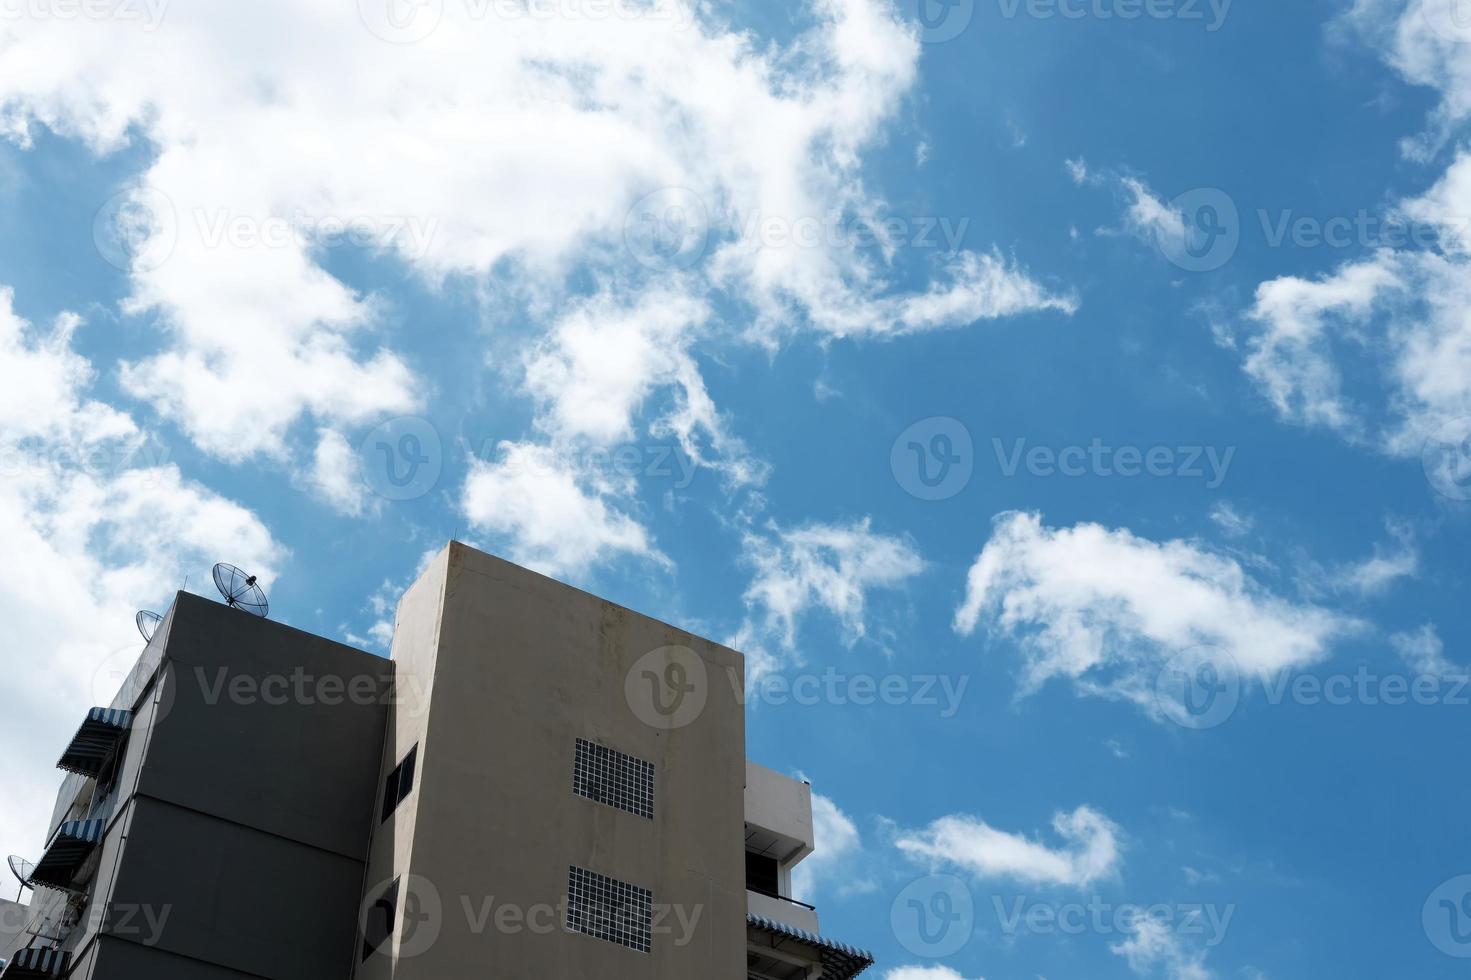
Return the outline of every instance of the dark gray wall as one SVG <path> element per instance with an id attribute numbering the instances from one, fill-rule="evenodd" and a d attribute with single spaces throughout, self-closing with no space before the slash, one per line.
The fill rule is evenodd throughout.
<path id="1" fill-rule="evenodd" d="M 182 593 L 173 611 L 160 685 L 140 702 L 119 790 L 123 805 L 108 833 L 94 899 L 105 945 L 81 948 L 88 978 L 256 976 L 282 980 L 330 980 L 348 977 L 355 947 L 358 903 L 373 819 L 392 665 L 379 657 Z M 166 918 L 162 929 L 149 927 L 143 909 Z"/>

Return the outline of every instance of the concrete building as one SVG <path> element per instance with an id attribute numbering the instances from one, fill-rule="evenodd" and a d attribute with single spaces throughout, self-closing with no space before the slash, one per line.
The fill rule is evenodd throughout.
<path id="1" fill-rule="evenodd" d="M 742 657 L 731 650 L 454 542 L 436 557 L 400 601 L 390 661 L 181 592 L 111 705 L 80 709 L 79 732 L 61 754 L 62 783 L 16 949 L 0 977 L 325 980 L 439 980 L 472 976 L 758 980 L 849 980 L 873 962 L 862 950 L 821 938 L 816 910 L 791 898 L 791 869 L 814 850 L 810 787 L 745 760 Z"/>

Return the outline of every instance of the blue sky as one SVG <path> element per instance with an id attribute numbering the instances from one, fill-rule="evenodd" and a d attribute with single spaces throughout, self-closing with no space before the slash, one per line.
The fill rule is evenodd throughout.
<path id="1" fill-rule="evenodd" d="M 1471 150 L 1471 18 L 1456 0 L 1259 3 L 828 0 L 798 6 L 505 4 L 258 3 L 246 10 L 122 0 L 73 17 L 59 0 L 6 5 L 0 34 L 0 435 L 7 470 L 0 510 L 10 574 L 0 586 L 15 680 L 0 827 L 6 851 L 37 850 L 52 777 L 43 760 L 136 646 L 130 618 L 225 559 L 261 572 L 280 620 L 386 652 L 393 601 L 429 553 L 456 536 L 747 652 L 750 757 L 814 780 L 821 848 L 799 883 L 832 936 L 873 949 L 888 980 L 1455 976 L 1471 949 L 1465 785 L 1453 766 L 1467 704 L 1466 559 L 1471 441 Z"/>

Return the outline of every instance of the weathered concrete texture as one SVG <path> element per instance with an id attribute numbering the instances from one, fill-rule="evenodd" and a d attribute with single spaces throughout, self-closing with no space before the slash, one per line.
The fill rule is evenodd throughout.
<path id="1" fill-rule="evenodd" d="M 401 919 L 393 956 L 373 955 L 357 971 L 360 979 L 438 980 L 461 976 L 557 977 L 561 980 L 672 980 L 693 977 L 740 980 L 745 966 L 745 902 L 742 813 L 745 770 L 742 658 L 731 650 L 454 542 L 437 557 L 401 603 L 394 648 L 399 695 L 381 771 L 383 776 L 417 743 L 418 779 L 414 793 L 375 835 L 370 883 L 402 876 Z M 668 907 L 648 953 L 563 930 L 568 872 L 575 865 L 652 891 L 655 906 Z M 585 738 L 655 765 L 655 815 L 653 821 L 572 793 L 575 742 Z M 631 704 L 624 682 L 647 654 L 669 646 L 694 665 L 705 706 L 679 727 L 661 726 Z M 433 913 L 438 912 L 406 928 L 402 913 Z"/>

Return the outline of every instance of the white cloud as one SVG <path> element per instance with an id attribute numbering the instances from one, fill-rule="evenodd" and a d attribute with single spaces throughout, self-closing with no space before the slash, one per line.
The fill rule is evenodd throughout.
<path id="1" fill-rule="evenodd" d="M 166 452 L 143 435 L 129 416 L 86 396 L 95 372 L 70 346 L 81 320 L 67 313 L 49 331 L 35 329 L 14 314 L 10 290 L 0 290 L 0 500 L 0 535 L 12 573 L 0 580 L 0 616 L 9 626 L 8 706 L 0 725 L 9 760 L 7 792 L 0 796 L 0 835 L 10 852 L 38 854 L 59 777 L 51 765 L 88 708 L 108 701 L 143 645 L 132 620 L 139 607 L 161 607 L 190 575 L 192 584 L 207 589 L 209 567 L 224 559 L 248 568 L 268 584 L 285 553 L 253 513 L 184 478 L 176 467 L 161 461 Z"/>
<path id="2" fill-rule="evenodd" d="M 1142 976 L 1153 975 L 1157 969 L 1168 980 L 1211 980 L 1213 974 L 1205 965 L 1204 951 L 1187 949 L 1179 936 L 1170 930 L 1168 925 L 1156 919 L 1141 918 L 1136 921 L 1133 934 L 1127 939 L 1110 947 L 1111 951 L 1125 958 L 1133 971 Z"/>
<path id="3" fill-rule="evenodd" d="M 952 969 L 944 966 L 905 966 L 886 971 L 885 980 L 968 980 Z M 984 978 L 975 978 L 975 980 L 984 980 Z"/>
<path id="4" fill-rule="evenodd" d="M 1054 678 L 1070 679 L 1085 693 L 1131 700 L 1152 713 L 1157 707 L 1152 686 L 1162 667 L 1177 653 L 1196 647 L 1212 647 L 1228 654 L 1247 675 L 1264 676 L 1322 659 L 1333 639 L 1358 627 L 1355 621 L 1326 609 L 1281 598 L 1256 581 L 1235 560 L 1188 541 L 1155 542 L 1095 524 L 1056 529 L 1044 526 L 1038 514 L 1008 513 L 996 517 L 992 535 L 969 572 L 966 597 L 955 616 L 955 629 L 968 636 L 984 623 L 993 634 L 1013 637 L 1026 658 L 1024 690 L 1032 691 Z"/>
<path id="5" fill-rule="evenodd" d="M 1468 673 L 1467 668 L 1449 659 L 1445 654 L 1445 645 L 1434 624 L 1426 624 L 1415 630 L 1390 635 L 1390 642 L 1407 667 L 1418 675 L 1444 678 L 1465 677 Z"/>
<path id="6" fill-rule="evenodd" d="M 1120 829 L 1106 817 L 1090 807 L 1081 806 L 1070 813 L 1056 813 L 1051 827 L 1063 845 L 1053 846 L 1024 836 L 995 829 L 976 817 L 961 815 L 943 817 L 922 830 L 900 833 L 895 845 L 908 856 L 931 864 L 961 869 L 980 879 L 1012 880 L 1031 885 L 1084 887 L 1117 873 L 1121 856 Z"/>
<path id="7" fill-rule="evenodd" d="M 870 890 L 874 883 L 864 879 L 854 866 L 857 858 L 862 852 L 862 840 L 856 825 L 830 798 L 814 793 L 812 797 L 814 840 L 814 853 L 796 866 L 792 873 L 792 896 L 811 903 L 819 893 L 819 888 L 835 881 L 843 893 Z"/>
<path id="8" fill-rule="evenodd" d="M 810 524 L 786 531 L 772 525 L 769 536 L 753 532 L 744 536 L 745 561 L 756 570 L 743 598 L 750 615 L 732 644 L 748 653 L 748 680 L 775 666 L 780 655 L 773 646 L 790 655 L 795 650 L 800 619 L 811 610 L 820 609 L 837 619 L 850 646 L 869 635 L 866 614 L 869 593 L 876 589 L 897 589 L 923 570 L 924 563 L 911 539 L 873 533 L 869 518 L 850 524 Z"/>
<path id="9" fill-rule="evenodd" d="M 634 298 L 603 292 L 572 307 L 526 355 L 525 385 L 540 407 L 537 425 L 559 448 L 586 442 L 602 446 L 634 438 L 640 409 L 657 389 L 673 389 L 673 405 L 651 422 L 648 430 L 655 438 L 674 438 L 692 464 L 719 470 L 735 485 L 759 484 L 767 475 L 766 464 L 750 456 L 741 440 L 732 435 L 709 395 L 694 358 L 693 347 L 711 314 L 709 304 L 678 289 L 655 289 Z"/>
<path id="10" fill-rule="evenodd" d="M 1389 209 L 1418 230 L 1435 230 L 1440 238 L 1433 247 L 1421 249 L 1382 247 L 1317 278 L 1286 276 L 1260 284 L 1250 315 L 1244 368 L 1285 420 L 1333 431 L 1348 440 L 1396 457 L 1419 454 L 1428 437 L 1448 422 L 1471 415 L 1471 321 L 1465 315 L 1471 296 L 1471 152 L 1460 148 L 1443 176 L 1426 192 Z M 1438 132 L 1405 146 L 1412 156 L 1427 161 L 1453 127 L 1471 117 L 1471 33 L 1453 22 L 1455 4 L 1441 0 L 1412 0 L 1405 4 L 1358 0 L 1348 19 L 1383 48 L 1386 59 L 1410 81 L 1439 88 L 1442 101 L 1435 121 Z"/>
<path id="11" fill-rule="evenodd" d="M 1381 595 L 1402 579 L 1417 576 L 1420 564 L 1420 552 L 1412 530 L 1406 524 L 1392 521 L 1387 526 L 1392 540 L 1388 545 L 1376 545 L 1372 556 L 1361 561 L 1342 566 L 1330 575 L 1331 582 L 1339 589 L 1367 597 Z"/>
<path id="12" fill-rule="evenodd" d="M 357 4 L 323 0 L 263 0 L 246 8 L 172 4 L 154 31 L 88 18 L 25 18 L 9 25 L 0 80 L 0 131 L 25 145 L 39 126 L 84 141 L 100 154 L 143 140 L 155 151 L 123 221 L 142 243 L 120 257 L 132 279 L 131 311 L 156 317 L 165 346 L 124 367 L 124 387 L 182 426 L 200 446 L 228 460 L 286 453 L 301 419 L 329 429 L 417 409 L 426 391 L 408 361 L 385 346 L 383 304 L 328 274 L 322 259 L 344 239 L 395 257 L 434 286 L 458 275 L 475 279 L 499 317 L 525 299 L 535 328 L 562 308 L 568 273 L 586 266 L 615 294 L 725 291 L 740 312 L 733 331 L 771 343 L 795 328 L 835 335 L 892 335 L 1040 309 L 1074 307 L 995 254 L 959 252 L 941 268 L 934 283 L 911 294 L 896 291 L 893 249 L 753 240 L 740 234 L 739 216 L 809 219 L 870 217 L 885 208 L 862 182 L 862 153 L 879 142 L 917 77 L 920 41 L 888 0 L 813 0 L 811 27 L 781 46 L 697 17 L 505 17 L 505 4 L 444 4 L 441 24 L 415 43 L 387 44 L 363 25 Z M 670 363 L 647 350 L 625 385 L 589 369 L 588 349 L 614 361 L 620 352 L 612 333 L 532 363 L 552 371 L 559 359 L 582 387 L 551 415 L 555 423 L 606 435 L 654 384 L 681 387 L 688 402 L 669 422 L 681 436 L 713 424 L 712 409 L 678 340 Z M 687 286 L 642 265 L 624 240 L 634 203 L 663 188 L 684 188 L 708 245 Z M 605 424 L 583 411 L 596 402 L 614 409 Z M 637 330 L 636 342 L 654 340 L 668 321 Z M 648 304 L 626 299 L 627 309 L 652 315 Z"/>
<path id="13" fill-rule="evenodd" d="M 618 489 L 608 485 L 604 476 L 580 471 L 552 448 L 535 444 L 502 442 L 498 460 L 474 462 L 465 486 L 461 509 L 477 529 L 507 536 L 510 559 L 550 575 L 566 575 L 624 554 L 667 564 L 667 560 L 653 543 L 647 529 L 634 518 L 611 507 L 604 497 L 616 495 Z"/>
<path id="14" fill-rule="evenodd" d="M 1126 217 L 1128 228 L 1150 242 L 1171 242 L 1182 248 L 1190 236 L 1190 229 L 1184 215 L 1153 194 L 1146 184 L 1134 177 L 1122 177 L 1121 184 L 1130 197 Z"/>
<path id="15" fill-rule="evenodd" d="M 1221 528 L 1224 533 L 1231 537 L 1240 537 L 1250 532 L 1254 525 L 1254 520 L 1248 515 L 1243 514 L 1231 504 L 1226 502 L 1221 502 L 1213 506 L 1209 515 L 1211 520 Z"/>
<path id="16" fill-rule="evenodd" d="M 356 450 L 340 432 L 328 429 L 319 431 L 311 475 L 311 487 L 331 506 L 342 513 L 355 516 L 362 514 L 369 504 L 369 493 L 361 472 L 360 460 Z"/>

